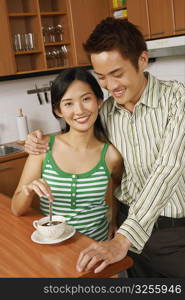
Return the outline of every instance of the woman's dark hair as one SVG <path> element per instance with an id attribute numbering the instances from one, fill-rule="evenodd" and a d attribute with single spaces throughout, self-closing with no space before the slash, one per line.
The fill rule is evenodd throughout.
<path id="1" fill-rule="evenodd" d="M 52 111 L 55 117 L 59 119 L 61 118 L 55 114 L 55 109 L 60 110 L 60 103 L 62 98 L 66 92 L 67 90 L 74 81 L 77 80 L 87 83 L 90 87 L 94 93 L 98 101 L 98 99 L 103 101 L 103 92 L 94 76 L 88 71 L 82 68 L 76 67 L 78 68 L 73 68 L 67 69 L 61 72 L 52 83 L 51 88 L 51 97 Z M 97 139 L 98 139 L 104 142 L 108 142 L 108 139 L 105 130 L 102 125 L 99 114 L 94 125 L 94 133 Z M 68 132 L 70 128 L 70 127 L 66 122 L 66 128 L 62 131 L 64 132 Z"/>
<path id="2" fill-rule="evenodd" d="M 100 22 L 95 28 L 87 40 L 83 45 L 85 50 L 89 56 L 94 53 L 97 54 L 106 51 L 118 50 L 123 57 L 130 60 L 137 71 L 138 69 L 138 60 L 140 56 L 143 51 L 147 51 L 147 47 L 146 43 L 142 34 L 137 27 L 133 24 L 126 20 L 120 20 L 110 17 L 108 17 Z"/>

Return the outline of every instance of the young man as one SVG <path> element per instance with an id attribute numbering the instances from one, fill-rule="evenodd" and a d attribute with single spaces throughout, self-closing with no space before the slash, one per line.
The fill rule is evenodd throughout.
<path id="1" fill-rule="evenodd" d="M 176 81 L 161 81 L 145 71 L 148 61 L 148 56 L 146 44 L 142 35 L 135 26 L 127 21 L 116 20 L 112 18 L 107 18 L 97 25 L 84 46 L 89 56 L 100 85 L 110 93 L 111 97 L 105 101 L 101 110 L 101 119 L 107 130 L 110 140 L 121 153 L 124 159 L 125 169 L 123 174 L 121 188 L 116 195 L 123 204 L 122 210 L 124 218 L 114 238 L 110 241 L 94 243 L 80 254 L 77 264 L 78 271 L 93 267 L 96 263 L 101 262 L 94 272 L 99 272 L 109 264 L 120 260 L 128 254 L 134 258 L 134 266 L 128 271 L 129 277 L 185 277 L 185 88 L 183 84 Z M 38 130 L 30 135 L 26 144 L 26 150 L 31 153 L 38 152 L 40 148 L 46 150 L 46 145 L 39 139 L 42 135 Z"/>

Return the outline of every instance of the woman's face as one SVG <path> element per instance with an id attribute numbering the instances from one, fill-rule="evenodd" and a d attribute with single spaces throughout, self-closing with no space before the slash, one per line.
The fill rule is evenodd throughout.
<path id="1" fill-rule="evenodd" d="M 58 116 L 63 117 L 66 122 L 70 127 L 70 131 L 71 129 L 82 132 L 87 131 L 94 128 L 93 127 L 98 115 L 98 111 L 100 107 L 100 99 L 99 101 L 89 85 L 83 81 L 75 80 L 69 87 L 64 95 L 61 100 L 60 105 L 60 111 L 56 112 Z"/>

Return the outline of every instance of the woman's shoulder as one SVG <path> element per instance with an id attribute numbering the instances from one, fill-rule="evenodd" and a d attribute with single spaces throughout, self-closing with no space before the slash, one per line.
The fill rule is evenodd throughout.
<path id="1" fill-rule="evenodd" d="M 122 156 L 120 152 L 111 144 L 110 144 L 107 150 L 107 151 L 105 159 L 107 166 L 111 174 L 118 174 L 122 173 L 122 172 L 124 168 L 124 164 Z"/>
<path id="2" fill-rule="evenodd" d="M 109 144 L 107 151 L 106 159 L 110 162 L 113 163 L 119 163 L 123 162 L 123 159 L 121 154 L 115 146 L 111 144 Z"/>

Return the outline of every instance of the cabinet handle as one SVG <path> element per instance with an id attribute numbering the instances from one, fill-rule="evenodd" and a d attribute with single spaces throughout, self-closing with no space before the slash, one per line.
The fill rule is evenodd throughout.
<path id="1" fill-rule="evenodd" d="M 0 167 L 0 171 L 3 171 L 8 170 L 13 168 L 11 167 Z"/>
<path id="2" fill-rule="evenodd" d="M 165 33 L 163 32 L 158 32 L 154 33 L 151 33 L 151 35 L 157 35 Z"/>
<path id="3" fill-rule="evenodd" d="M 185 30 L 185 26 L 184 28 L 180 28 L 174 30 L 176 31 L 180 31 Z"/>

